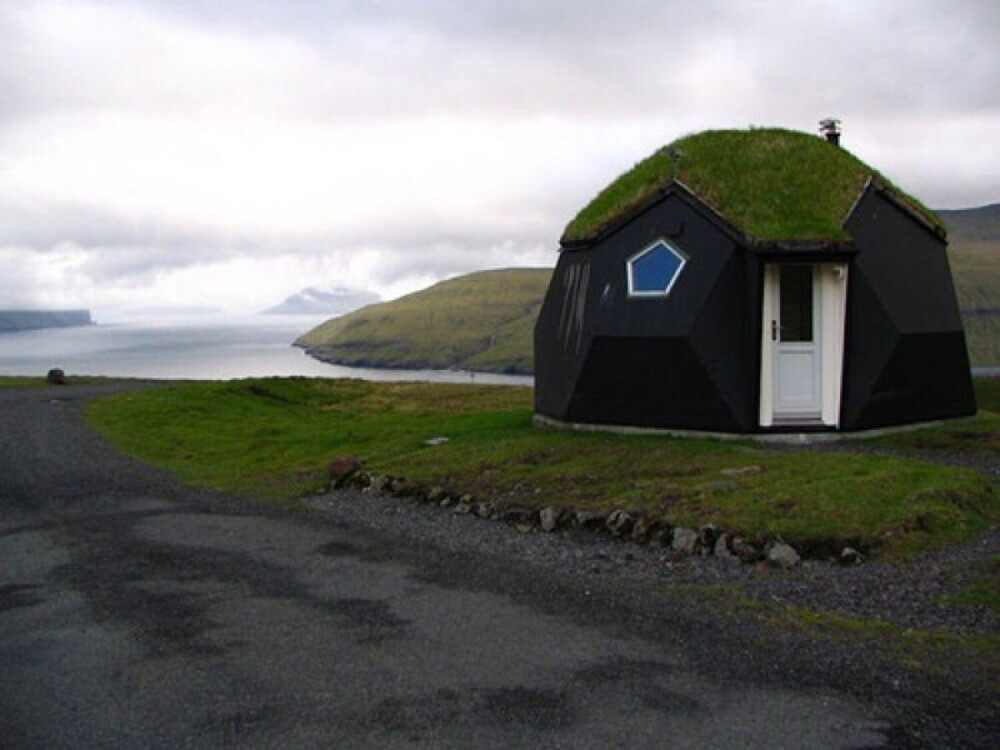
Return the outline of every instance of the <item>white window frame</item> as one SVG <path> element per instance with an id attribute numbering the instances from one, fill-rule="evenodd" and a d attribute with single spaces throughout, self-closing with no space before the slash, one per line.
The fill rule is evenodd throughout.
<path id="1" fill-rule="evenodd" d="M 633 298 L 664 298 L 668 296 L 683 270 L 690 257 L 667 240 L 661 237 L 630 257 L 626 261 L 626 267 L 628 287 L 628 297 Z M 659 248 L 661 246 L 675 256 L 680 262 L 669 283 L 664 290 L 636 290 L 633 273 L 633 264 L 642 257 Z"/>

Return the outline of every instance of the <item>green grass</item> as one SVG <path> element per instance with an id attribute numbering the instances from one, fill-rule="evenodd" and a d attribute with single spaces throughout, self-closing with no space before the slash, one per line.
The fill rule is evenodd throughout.
<path id="1" fill-rule="evenodd" d="M 450 280 L 394 301 L 370 306 L 351 314 L 328 321 L 302 336 L 296 343 L 320 359 L 349 365 L 415 368 L 455 368 L 502 372 L 529 373 L 533 370 L 533 327 L 552 272 L 547 269 L 510 269 L 477 273 Z"/>
<path id="2" fill-rule="evenodd" d="M 1000 508 L 986 481 L 978 473 L 909 459 L 846 453 L 772 451 L 751 443 L 592 433 L 570 433 L 533 427 L 530 388 L 296 379 L 292 378 L 190 384 L 123 395 L 91 404 L 89 421 L 127 451 L 173 471 L 188 482 L 276 501 L 289 500 L 324 487 L 329 461 L 340 454 L 356 454 L 373 472 L 403 477 L 423 486 L 438 485 L 485 500 L 540 508 L 549 505 L 600 510 L 624 507 L 687 526 L 711 523 L 754 537 L 778 532 L 790 543 L 815 549 L 844 542 L 897 554 L 959 540 L 996 522 Z M 758 466 L 760 472 L 733 478 L 722 475 L 722 469 Z M 427 446 L 426 439 L 441 436 L 449 438 L 443 445 Z"/>
<path id="3" fill-rule="evenodd" d="M 607 186 L 567 225 L 561 241 L 567 244 L 592 240 L 654 198 L 675 176 L 670 152 L 679 152 L 676 177 L 735 227 L 758 240 L 773 241 L 848 239 L 842 224 L 869 177 L 876 176 L 910 206 L 937 227 L 944 228 L 934 213 L 890 184 L 873 169 L 843 149 L 833 146 L 820 137 L 795 131 L 763 129 L 707 131 L 684 137 L 657 151 Z"/>

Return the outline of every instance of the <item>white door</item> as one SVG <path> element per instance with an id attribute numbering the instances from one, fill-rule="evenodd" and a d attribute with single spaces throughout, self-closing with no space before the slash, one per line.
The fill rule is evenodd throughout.
<path id="1" fill-rule="evenodd" d="M 838 420 L 843 352 L 844 303 L 846 299 L 846 266 L 832 264 L 781 263 L 766 267 L 764 288 L 760 421 L 762 426 L 803 425 L 836 425 Z"/>
<path id="2" fill-rule="evenodd" d="M 819 421 L 822 408 L 820 382 L 821 363 L 817 337 L 820 328 L 817 318 L 819 306 L 815 304 L 814 266 L 802 264 L 782 264 L 777 267 L 776 299 L 772 307 L 771 329 L 775 360 L 774 415 L 776 421 Z"/>

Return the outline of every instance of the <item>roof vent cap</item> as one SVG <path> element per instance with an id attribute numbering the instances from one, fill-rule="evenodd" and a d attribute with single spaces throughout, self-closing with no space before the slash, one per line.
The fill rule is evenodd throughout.
<path id="1" fill-rule="evenodd" d="M 836 146 L 840 145 L 841 125 L 841 120 L 834 118 L 825 118 L 819 122 L 819 128 L 820 132 L 826 139 L 829 142 Z"/>

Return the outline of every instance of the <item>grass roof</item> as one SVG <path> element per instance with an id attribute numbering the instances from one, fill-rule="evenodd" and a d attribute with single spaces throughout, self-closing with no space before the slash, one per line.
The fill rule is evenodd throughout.
<path id="1" fill-rule="evenodd" d="M 655 152 L 606 187 L 567 225 L 561 241 L 565 244 L 591 241 L 647 204 L 676 178 L 739 230 L 759 241 L 833 241 L 850 239 L 842 225 L 869 178 L 875 176 L 901 201 L 942 232 L 944 226 L 935 214 L 882 178 L 878 172 L 845 150 L 816 135 L 787 130 L 763 129 L 706 131 L 681 138 Z"/>

